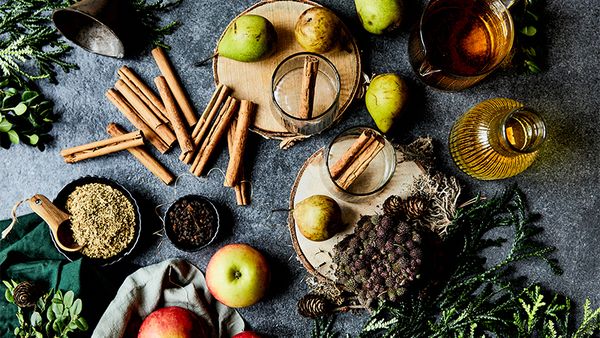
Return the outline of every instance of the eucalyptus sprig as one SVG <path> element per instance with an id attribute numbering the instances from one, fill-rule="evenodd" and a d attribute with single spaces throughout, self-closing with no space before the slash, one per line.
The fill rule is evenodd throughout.
<path id="1" fill-rule="evenodd" d="M 34 88 L 33 81 L 45 79 L 56 82 L 57 70 L 69 71 L 78 68 L 76 64 L 66 61 L 67 53 L 73 48 L 60 35 L 51 22 L 51 14 L 54 9 L 66 7 L 76 2 L 75 0 L 4 0 L 0 5 L 0 146 L 7 149 L 13 144 L 22 143 L 44 149 L 46 144 L 51 140 L 49 133 L 56 118 L 52 111 L 53 103 L 44 98 L 41 93 Z M 179 23 L 174 21 L 161 25 L 160 13 L 169 10 L 180 4 L 182 0 L 160 0 L 150 3 L 146 0 L 128 0 L 141 25 L 139 42 L 148 46 L 159 46 L 170 48 L 163 39 L 175 31 Z"/>
<path id="2" fill-rule="evenodd" d="M 25 309 L 17 306 L 16 316 L 18 320 L 19 326 L 14 329 L 14 333 L 15 337 L 28 338 L 42 338 L 46 337 L 63 338 L 67 338 L 71 334 L 79 331 L 83 332 L 89 329 L 87 322 L 81 315 L 82 307 L 82 303 L 81 299 L 75 298 L 73 291 L 68 291 L 64 293 L 60 290 L 50 290 L 49 292 L 41 296 L 37 301 L 33 309 Z M 16 305 L 13 295 L 14 290 L 19 284 L 13 280 L 3 282 L 6 287 L 5 297 L 8 302 Z"/>
<path id="3" fill-rule="evenodd" d="M 31 83 L 13 81 L 7 78 L 0 82 L 0 146 L 8 150 L 12 144 L 17 144 L 21 143 L 36 147 L 43 151 L 46 145 L 52 138 L 49 134 L 53 125 L 57 118 L 53 112 L 53 103 L 45 98 Z"/>
<path id="4" fill-rule="evenodd" d="M 534 74 L 541 72 L 542 68 L 542 58 L 544 53 L 542 37 L 543 27 L 542 19 L 545 0 L 517 0 L 510 10 L 513 18 L 516 33 L 511 64 L 522 72 Z"/>

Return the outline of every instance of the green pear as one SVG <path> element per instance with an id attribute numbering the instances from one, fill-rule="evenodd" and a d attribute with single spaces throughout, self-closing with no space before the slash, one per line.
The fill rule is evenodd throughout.
<path id="1" fill-rule="evenodd" d="M 404 5 L 403 0 L 355 0 L 356 9 L 360 20 L 364 28 L 370 33 L 379 35 L 391 31 L 400 26 L 402 21 Z"/>
<path id="2" fill-rule="evenodd" d="M 387 133 L 401 114 L 408 100 L 408 88 L 406 83 L 400 75 L 389 73 L 379 75 L 372 79 L 365 95 L 365 101 L 367 109 L 378 127 L 383 133 Z"/>
<path id="3" fill-rule="evenodd" d="M 220 41 L 217 49 L 220 56 L 243 62 L 254 62 L 268 57 L 274 50 L 277 38 L 275 29 L 271 22 L 262 16 L 254 15 L 243 15 L 235 20 L 228 28 Z"/>
<path id="4" fill-rule="evenodd" d="M 297 226 L 303 236 L 312 241 L 323 241 L 329 239 L 334 236 L 337 232 L 341 230 L 341 209 L 337 202 L 333 199 L 324 195 L 314 195 L 297 203 L 293 211 L 293 216 Z"/>
<path id="5" fill-rule="evenodd" d="M 296 39 L 301 46 L 307 51 L 315 53 L 326 53 L 337 48 L 340 41 L 341 23 L 338 17 L 331 11 L 322 7 L 312 7 L 303 12 L 297 20 L 294 31 Z"/>

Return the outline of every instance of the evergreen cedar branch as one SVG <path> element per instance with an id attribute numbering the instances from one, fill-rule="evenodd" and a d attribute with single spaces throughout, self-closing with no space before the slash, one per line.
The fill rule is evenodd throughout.
<path id="1" fill-rule="evenodd" d="M 67 72 L 78 68 L 76 64 L 65 61 L 67 54 L 72 48 L 60 35 L 51 22 L 50 15 L 54 9 L 66 7 L 74 3 L 74 0 L 6 0 L 0 4 L 0 98 L 2 102 L 0 113 L 0 146 L 7 149 L 13 144 L 22 143 L 38 147 L 41 151 L 51 139 L 48 133 L 56 119 L 52 113 L 52 102 L 47 101 L 32 82 L 43 79 L 56 83 L 57 68 Z M 151 3 L 144 0 L 130 0 L 133 9 L 139 18 L 145 33 L 146 45 L 160 46 L 170 48 L 163 41 L 166 36 L 172 34 L 180 24 L 175 20 L 161 27 L 159 12 L 166 11 L 178 5 L 182 0 L 171 1 L 161 0 Z"/>
<path id="2" fill-rule="evenodd" d="M 550 290 L 544 290 L 537 284 L 522 287 L 525 277 L 513 277 L 515 263 L 536 258 L 547 263 L 554 273 L 560 274 L 561 270 L 556 261 L 548 256 L 556 249 L 539 242 L 535 238 L 543 229 L 532 224 L 536 217 L 528 212 L 522 193 L 515 187 L 506 191 L 502 196 L 486 201 L 479 200 L 470 206 L 460 209 L 445 241 L 450 244 L 460 241 L 463 245 L 455 260 L 456 265 L 440 293 L 428 299 L 409 298 L 397 303 L 380 303 L 372 313 L 359 337 L 514 337 L 553 337 L 576 338 L 589 337 L 600 332 L 600 308 L 591 310 L 589 299 L 585 301 L 583 318 L 577 328 L 572 321 L 574 316 L 570 299 Z M 486 267 L 486 260 L 482 254 L 483 250 L 504 245 L 509 245 L 508 253 L 499 263 Z M 312 337 L 338 337 L 333 331 L 331 319 L 321 318 L 316 321 Z M 490 238 L 493 229 L 511 227 L 514 233 L 511 243 L 500 237 Z"/>

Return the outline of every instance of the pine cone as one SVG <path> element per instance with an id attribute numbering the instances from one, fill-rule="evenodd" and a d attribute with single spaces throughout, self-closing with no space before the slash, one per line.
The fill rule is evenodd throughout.
<path id="1" fill-rule="evenodd" d="M 398 217 L 404 214 L 405 212 L 405 205 L 403 200 L 401 197 L 392 195 L 386 199 L 383 205 L 383 209 L 384 213 L 390 216 L 394 217 Z"/>
<path id="2" fill-rule="evenodd" d="M 21 308 L 28 308 L 33 307 L 36 303 L 39 297 L 39 293 L 37 287 L 31 282 L 26 281 L 20 283 L 15 287 L 13 291 L 13 295 L 14 301 L 17 306 Z"/>
<path id="3" fill-rule="evenodd" d="M 405 200 L 404 202 L 406 214 L 406 218 L 416 220 L 423 216 L 425 212 L 427 207 L 425 199 L 421 197 L 416 196 L 412 196 Z"/>
<path id="4" fill-rule="evenodd" d="M 298 301 L 297 306 L 298 312 L 301 316 L 309 318 L 316 318 L 321 316 L 330 314 L 332 308 L 331 304 L 327 298 L 323 296 L 315 294 L 307 294 Z"/>

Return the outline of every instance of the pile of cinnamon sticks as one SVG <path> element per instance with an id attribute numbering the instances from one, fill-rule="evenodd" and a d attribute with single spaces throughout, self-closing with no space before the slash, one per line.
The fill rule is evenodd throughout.
<path id="1" fill-rule="evenodd" d="M 181 151 L 180 158 L 184 163 L 192 165 L 190 171 L 197 176 L 204 174 L 209 161 L 216 151 L 221 141 L 227 136 L 230 159 L 226 173 L 224 185 L 234 188 L 238 205 L 246 205 L 250 204 L 249 187 L 243 166 L 246 143 L 250 126 L 253 120 L 256 109 L 254 102 L 234 98 L 231 94 L 232 90 L 226 86 L 220 84 L 216 89 L 203 113 L 198 117 L 165 52 L 159 47 L 151 52 L 161 73 L 154 81 L 158 94 L 139 77 L 133 70 L 126 66 L 121 67 L 118 71 L 119 78 L 113 87 L 106 92 L 106 97 L 127 119 L 138 130 L 131 132 L 112 122 L 106 127 L 111 138 L 64 150 L 60 153 L 68 164 L 124 150 L 128 150 L 133 155 L 149 170 L 167 184 L 171 184 L 175 179 L 174 175 L 157 160 L 144 146 L 145 140 L 163 154 L 172 149 L 177 142 Z"/>
<path id="2" fill-rule="evenodd" d="M 367 130 L 361 134 L 336 163 L 330 169 L 331 178 L 336 182 L 338 186 L 346 190 L 363 174 L 373 160 L 384 147 L 385 143 L 382 137 L 371 131 Z"/>
<path id="3" fill-rule="evenodd" d="M 204 174 L 209 161 L 214 154 L 221 140 L 227 137 L 230 158 L 225 177 L 224 186 L 235 189 L 237 205 L 246 205 L 250 203 L 249 189 L 243 166 L 245 150 L 250 126 L 254 118 L 256 106 L 253 102 L 246 100 L 239 100 L 231 95 L 232 90 L 224 85 L 219 85 L 213 94 L 192 133 L 195 151 L 179 157 L 183 162 L 191 165 L 190 172 L 197 176 Z"/>

